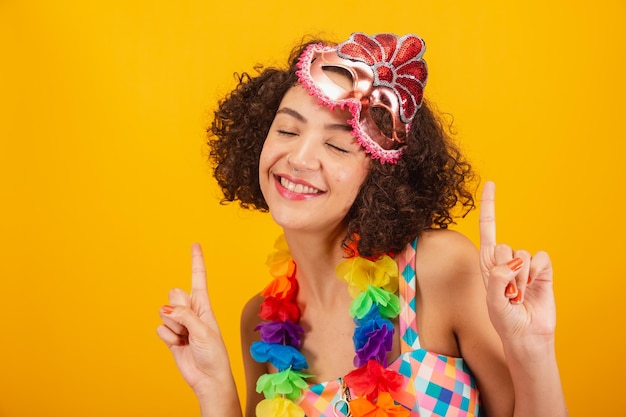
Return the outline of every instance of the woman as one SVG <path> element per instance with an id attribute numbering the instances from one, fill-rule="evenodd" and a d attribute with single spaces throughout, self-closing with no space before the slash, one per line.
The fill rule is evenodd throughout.
<path id="1" fill-rule="evenodd" d="M 294 51 L 288 70 L 266 69 L 257 77 L 242 76 L 238 87 L 221 103 L 212 126 L 211 155 L 215 163 L 215 174 L 227 201 L 237 200 L 245 207 L 268 210 L 284 233 L 268 262 L 273 281 L 244 307 L 241 319 L 247 387 L 246 415 L 269 416 L 414 416 L 423 415 L 556 416 L 567 415 L 554 352 L 555 319 L 551 262 L 546 252 L 534 254 L 495 243 L 494 184 L 485 184 L 481 209 L 480 254 L 466 237 L 447 229 L 456 207 L 469 211 L 475 205 L 468 184 L 472 177 L 471 169 L 422 98 L 427 73 L 422 39 L 412 35 L 381 34 L 370 36 L 358 33 L 336 46 L 314 41 Z M 200 247 L 193 246 L 192 291 L 172 290 L 169 305 L 160 308 L 163 321 L 157 332 L 172 351 L 181 372 L 197 396 L 204 416 L 242 416 L 226 351 L 206 293 L 205 274 Z"/>

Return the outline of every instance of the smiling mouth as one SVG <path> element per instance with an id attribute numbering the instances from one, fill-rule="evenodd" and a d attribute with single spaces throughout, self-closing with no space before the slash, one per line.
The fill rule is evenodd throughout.
<path id="1" fill-rule="evenodd" d="M 294 183 L 283 177 L 279 177 L 280 183 L 282 186 L 291 192 L 299 194 L 318 194 L 322 192 L 321 190 L 315 188 L 300 184 Z"/>

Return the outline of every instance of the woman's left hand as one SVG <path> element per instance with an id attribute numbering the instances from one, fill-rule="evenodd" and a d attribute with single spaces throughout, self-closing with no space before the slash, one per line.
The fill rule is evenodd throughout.
<path id="1" fill-rule="evenodd" d="M 541 340 L 553 341 L 556 319 L 554 296 L 552 287 L 553 281 L 552 263 L 548 254 L 542 251 L 532 255 L 524 250 L 516 250 L 507 245 L 496 243 L 496 230 L 494 201 L 496 185 L 492 182 L 486 182 L 483 188 L 480 211 L 480 264 L 483 277 L 487 290 L 487 305 L 490 318 L 496 330 L 504 342 L 529 342 L 534 343 Z"/>

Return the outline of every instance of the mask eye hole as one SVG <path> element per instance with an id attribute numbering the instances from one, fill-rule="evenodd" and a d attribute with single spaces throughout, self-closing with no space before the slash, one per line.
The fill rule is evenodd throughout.
<path id="1" fill-rule="evenodd" d="M 324 65 L 322 68 L 323 73 L 335 84 L 344 90 L 349 91 L 353 90 L 354 86 L 353 78 L 351 72 L 344 68 L 336 66 Z"/>
<path id="2" fill-rule="evenodd" d="M 392 117 L 389 111 L 383 107 L 374 106 L 369 108 L 369 112 L 372 119 L 380 131 L 384 136 L 389 137 L 393 137 L 393 122 Z"/>

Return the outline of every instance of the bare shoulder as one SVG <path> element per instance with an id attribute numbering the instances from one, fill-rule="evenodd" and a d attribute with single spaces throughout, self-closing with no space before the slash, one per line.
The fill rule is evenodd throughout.
<path id="1" fill-rule="evenodd" d="M 452 327 L 457 335 L 463 327 L 467 327 L 468 321 L 478 322 L 477 316 L 483 317 L 486 311 L 484 282 L 480 270 L 479 255 L 478 250 L 471 240 L 459 232 L 444 229 L 425 232 L 420 238 L 416 254 L 416 270 L 420 287 L 423 292 L 424 302 L 431 300 L 435 303 L 439 314 L 444 314 L 449 318 Z"/>
<path id="2" fill-rule="evenodd" d="M 449 245 L 453 245 L 452 249 L 467 249 L 470 247 L 476 249 L 474 245 L 469 238 L 459 232 L 449 229 L 429 229 L 422 233 L 419 238 L 419 242 L 435 248 L 448 247 Z"/>
<path id="3" fill-rule="evenodd" d="M 416 256 L 417 271 L 421 277 L 421 284 L 431 284 L 439 286 L 458 285 L 464 281 L 480 273 L 479 265 L 478 250 L 472 241 L 461 233 L 447 229 L 427 230 L 420 235 Z"/>
<path id="4" fill-rule="evenodd" d="M 459 356 L 461 352 L 458 337 L 460 324 L 466 320 L 463 316 L 467 314 L 468 305 L 484 298 L 481 294 L 484 289 L 478 261 L 478 252 L 471 240 L 458 232 L 446 229 L 436 229 L 422 232 L 418 240 L 415 264 L 418 325 L 420 329 L 420 342 L 424 348 L 451 356 Z"/>

